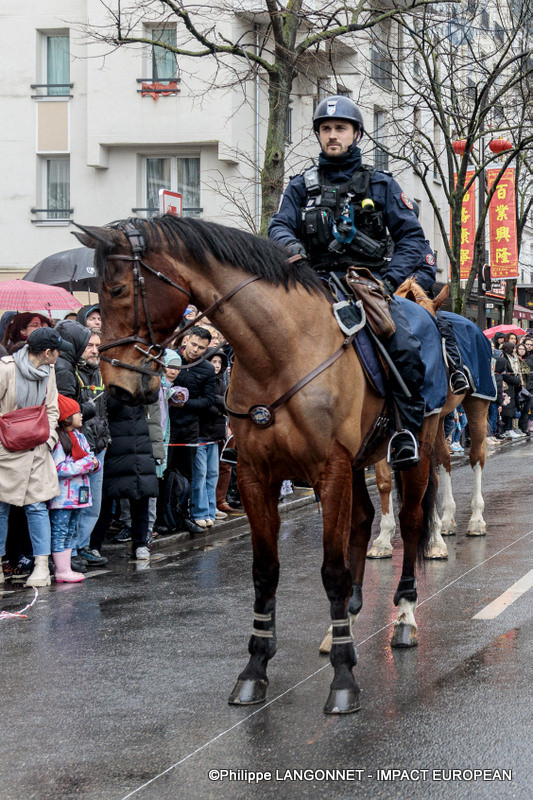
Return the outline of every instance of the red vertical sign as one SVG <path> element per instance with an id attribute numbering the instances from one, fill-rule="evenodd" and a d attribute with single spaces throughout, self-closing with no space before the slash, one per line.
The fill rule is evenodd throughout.
<path id="1" fill-rule="evenodd" d="M 476 225 L 475 202 L 475 184 L 474 181 L 464 196 L 461 211 L 461 237 L 460 260 L 460 280 L 467 280 L 470 273 L 473 261 L 473 256 Z M 474 177 L 474 171 L 467 171 L 465 178 L 466 186 Z M 457 174 L 455 173 L 454 179 L 455 187 L 457 184 Z"/>
<path id="2" fill-rule="evenodd" d="M 491 277 L 496 278 L 514 278 L 519 276 L 516 219 L 515 188 L 515 169 L 511 167 L 506 169 L 498 183 L 494 194 L 491 200 L 489 210 L 490 245 Z M 499 169 L 487 169 L 487 181 L 489 192 L 495 182 L 500 171 Z"/>

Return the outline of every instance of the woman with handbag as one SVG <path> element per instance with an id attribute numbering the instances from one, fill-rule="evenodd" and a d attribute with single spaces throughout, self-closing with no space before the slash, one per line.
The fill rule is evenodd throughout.
<path id="1" fill-rule="evenodd" d="M 33 549 L 34 568 L 25 586 L 46 586 L 51 584 L 48 564 L 51 541 L 50 521 L 46 502 L 59 494 L 59 485 L 52 452 L 57 442 L 58 396 L 53 366 L 61 351 L 68 351 L 71 345 L 51 328 L 44 327 L 35 330 L 28 336 L 28 343 L 14 354 L 0 359 L 0 555 L 4 555 L 10 506 L 24 507 Z M 0 569 L 0 583 L 5 579 Z"/>

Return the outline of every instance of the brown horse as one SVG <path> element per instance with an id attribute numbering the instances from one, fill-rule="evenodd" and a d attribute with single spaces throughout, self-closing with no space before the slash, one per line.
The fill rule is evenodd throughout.
<path id="1" fill-rule="evenodd" d="M 206 313 L 235 349 L 235 360 L 228 397 L 228 408 L 242 415 L 233 417 L 232 428 L 239 451 L 238 485 L 252 534 L 255 599 L 249 662 L 239 677 L 228 701 L 233 704 L 257 703 L 266 700 L 267 662 L 275 654 L 275 597 L 279 573 L 278 546 L 278 498 L 282 480 L 296 476 L 309 482 L 320 495 L 323 515 L 323 554 L 322 579 L 329 601 L 334 633 L 330 659 L 335 671 L 325 709 L 327 713 L 348 713 L 359 710 L 359 690 L 352 672 L 357 660 L 348 615 L 360 611 L 365 560 L 374 512 L 365 483 L 363 466 L 384 457 L 386 442 L 366 456 L 364 441 L 384 409 L 384 401 L 371 388 L 353 348 L 340 331 L 314 271 L 286 262 L 286 255 L 268 242 L 241 231 L 198 220 L 164 216 L 154 220 L 128 220 L 102 228 L 83 228 L 82 243 L 96 249 L 96 262 L 102 281 L 99 296 L 103 321 L 104 359 L 101 372 L 110 393 L 126 403 L 145 403 L 159 388 L 158 363 L 161 343 L 168 341 L 189 300 Z M 398 646 L 416 645 L 416 591 L 415 566 L 418 545 L 424 541 L 434 497 L 430 476 L 430 458 L 438 421 L 435 415 L 427 418 L 419 437 L 421 464 L 404 475 L 400 521 L 404 547 L 403 571 L 393 602 L 399 607 L 391 644 Z M 321 364 L 323 368 L 311 381 L 308 376 Z"/>
<path id="2" fill-rule="evenodd" d="M 471 441 L 469 459 L 474 475 L 474 488 L 471 504 L 472 513 L 468 525 L 467 536 L 481 536 L 486 534 L 486 524 L 483 518 L 484 503 L 481 491 L 482 472 L 484 467 L 486 455 L 486 445 L 487 417 L 490 400 L 474 396 L 472 390 L 460 396 L 453 395 L 449 390 L 445 406 L 441 410 L 438 430 L 435 442 L 436 465 L 440 467 L 440 476 L 443 489 L 442 518 L 435 515 L 429 538 L 426 544 L 425 557 L 429 559 L 446 559 L 448 555 L 447 548 L 442 536 L 455 534 L 457 528 L 454 517 L 456 506 L 452 493 L 451 478 L 451 457 L 444 436 L 444 417 L 462 403 L 468 421 Z M 368 558 L 389 558 L 392 554 L 391 540 L 395 527 L 391 496 L 392 486 L 392 478 L 388 463 L 384 460 L 376 464 L 376 484 L 380 493 L 382 515 L 379 534 L 372 544 L 367 554 Z M 449 287 L 445 286 L 434 300 L 429 299 L 423 289 L 412 279 L 408 279 L 397 289 L 396 294 L 416 302 L 434 315 L 449 295 Z"/>

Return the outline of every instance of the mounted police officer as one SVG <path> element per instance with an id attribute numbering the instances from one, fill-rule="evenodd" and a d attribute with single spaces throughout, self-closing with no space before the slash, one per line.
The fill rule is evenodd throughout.
<path id="1" fill-rule="evenodd" d="M 402 391 L 399 382 L 392 382 L 390 388 L 396 410 L 396 432 L 390 440 L 390 466 L 405 470 L 419 463 L 416 435 L 423 423 L 425 404 L 420 394 L 426 369 L 420 355 L 420 342 L 411 331 L 400 303 L 392 296 L 396 288 L 407 278 L 414 275 L 421 285 L 429 288 L 435 280 L 435 257 L 425 237 L 410 200 L 389 173 L 364 165 L 358 145 L 364 133 L 364 122 L 358 107 L 346 96 L 331 96 L 317 104 L 313 120 L 313 128 L 321 147 L 318 164 L 291 179 L 281 201 L 279 209 L 270 222 L 268 233 L 269 238 L 283 245 L 292 256 L 299 255 L 320 273 L 344 275 L 349 267 L 366 267 L 380 280 L 390 301 L 390 311 L 397 330 L 384 344 L 405 385 Z"/>

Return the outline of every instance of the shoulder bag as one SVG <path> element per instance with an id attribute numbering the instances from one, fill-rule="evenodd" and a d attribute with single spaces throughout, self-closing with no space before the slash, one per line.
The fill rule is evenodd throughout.
<path id="1" fill-rule="evenodd" d="M 0 441 L 6 450 L 14 452 L 29 450 L 46 442 L 50 435 L 50 427 L 45 402 L 39 406 L 33 406 L 15 410 L 0 416 Z"/>

